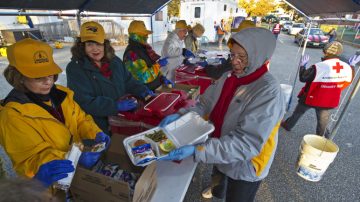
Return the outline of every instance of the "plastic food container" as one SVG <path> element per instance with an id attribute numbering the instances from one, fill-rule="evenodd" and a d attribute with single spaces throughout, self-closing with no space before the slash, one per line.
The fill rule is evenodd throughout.
<path id="1" fill-rule="evenodd" d="M 123 142 L 125 148 L 127 153 L 131 160 L 134 165 L 139 166 L 145 166 L 151 163 L 156 160 L 166 156 L 167 154 L 166 152 L 162 151 L 160 147 L 161 141 L 157 142 L 149 138 L 149 134 L 152 134 L 161 130 L 165 134 L 166 138 L 172 142 L 175 146 L 177 148 L 182 146 L 196 144 L 205 142 L 207 139 L 209 134 L 214 131 L 214 126 L 205 120 L 199 115 L 195 112 L 189 112 L 170 124 L 163 128 L 157 127 L 151 129 L 129 137 L 125 138 Z M 140 165 L 137 165 L 134 160 L 134 156 L 132 152 L 133 144 L 138 140 L 143 140 L 151 145 L 153 152 L 155 153 L 156 159 L 153 160 Z"/>
<path id="2" fill-rule="evenodd" d="M 163 92 L 165 93 L 162 93 L 156 97 L 144 106 L 144 109 L 148 111 L 159 111 L 163 112 L 170 108 L 172 105 L 176 103 L 176 102 L 180 97 L 180 95 L 175 93 L 169 93 Z"/>

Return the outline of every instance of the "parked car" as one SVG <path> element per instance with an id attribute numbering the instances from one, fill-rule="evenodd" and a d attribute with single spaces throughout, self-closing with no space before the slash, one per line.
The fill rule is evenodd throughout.
<path id="1" fill-rule="evenodd" d="M 289 28 L 288 33 L 288 34 L 293 35 L 295 35 L 299 32 L 305 28 L 305 24 L 303 23 L 295 23 Z"/>
<path id="2" fill-rule="evenodd" d="M 293 23 L 292 21 L 288 21 L 284 23 L 281 29 L 281 30 L 286 32 L 292 27 Z"/>
<path id="3" fill-rule="evenodd" d="M 321 29 L 317 28 L 311 28 L 309 33 L 308 38 L 307 46 L 318 47 L 324 47 L 329 41 L 329 37 L 325 35 Z M 307 33 L 307 29 L 302 29 L 295 37 L 295 43 L 298 43 L 299 46 L 303 46 L 304 45 Z"/>

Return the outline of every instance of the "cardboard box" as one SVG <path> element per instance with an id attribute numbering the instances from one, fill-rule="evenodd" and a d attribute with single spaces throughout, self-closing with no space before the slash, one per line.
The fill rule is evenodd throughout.
<path id="1" fill-rule="evenodd" d="M 169 88 L 166 86 L 160 85 L 156 90 L 155 88 L 155 93 L 168 92 L 170 92 L 175 89 L 180 90 L 184 90 L 188 95 L 188 99 L 197 100 L 200 94 L 200 86 L 193 85 L 189 85 L 176 83 L 174 87 L 175 88 Z M 192 89 L 196 89 L 192 91 L 191 91 Z"/>
<path id="2" fill-rule="evenodd" d="M 113 134 L 111 144 L 109 149 L 105 156 L 105 162 L 118 163 L 122 169 L 132 172 L 142 172 L 136 184 L 134 194 L 132 200 L 130 197 L 130 191 L 128 183 L 116 180 L 110 177 L 79 167 L 77 168 L 71 187 L 71 191 L 74 197 L 74 201 L 82 201 L 91 202 L 96 201 L 113 202 L 117 201 L 124 202 L 134 201 L 135 202 L 141 202 L 150 201 L 152 196 L 155 191 L 157 186 L 156 163 L 154 163 L 148 166 L 142 171 L 142 168 L 133 166 L 125 151 L 122 143 L 125 136 L 117 134 Z"/>

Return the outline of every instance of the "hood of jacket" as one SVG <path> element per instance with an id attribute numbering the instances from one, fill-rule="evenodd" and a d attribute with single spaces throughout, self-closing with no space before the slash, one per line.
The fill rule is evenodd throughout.
<path id="1" fill-rule="evenodd" d="M 275 49 L 276 45 L 276 40 L 272 32 L 264 28 L 253 27 L 255 28 L 250 28 L 244 29 L 232 35 L 231 38 L 242 46 L 246 51 L 248 55 L 248 65 L 245 70 L 245 74 L 240 76 L 245 76 L 250 74 L 263 65 L 266 61 L 270 60 L 271 57 Z"/>

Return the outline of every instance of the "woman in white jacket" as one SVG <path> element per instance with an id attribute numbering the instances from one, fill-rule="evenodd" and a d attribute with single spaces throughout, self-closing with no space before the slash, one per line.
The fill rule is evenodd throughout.
<path id="1" fill-rule="evenodd" d="M 188 30 L 188 28 L 185 20 L 180 20 L 176 22 L 175 30 L 173 32 L 169 33 L 167 38 L 166 39 L 162 49 L 162 57 L 164 58 L 168 58 L 168 64 L 165 66 L 160 68 L 162 72 L 169 80 L 174 81 L 175 79 L 175 69 L 182 64 L 185 58 L 195 57 L 195 55 L 190 51 L 184 48 L 185 47 L 184 42 L 184 40 L 187 34 Z"/>
<path id="2" fill-rule="evenodd" d="M 277 144 L 277 136 L 280 123 L 285 111 L 285 105 L 279 82 L 272 76 L 268 69 L 269 61 L 274 51 L 276 43 L 274 36 L 269 30 L 263 28 L 251 27 L 242 30 L 232 36 L 229 41 L 232 70 L 222 75 L 214 84 L 210 86 L 200 98 L 200 102 L 193 108 L 179 110 L 182 114 L 189 110 L 198 112 L 201 116 L 208 116 L 210 121 L 214 124 L 215 130 L 210 138 L 204 143 L 196 145 L 188 145 L 171 151 L 163 160 L 179 160 L 192 156 L 195 161 L 214 164 L 214 175 L 223 180 L 217 181 L 213 178 L 211 189 L 203 193 L 204 198 L 214 195 L 219 198 L 226 196 L 226 202 L 253 201 L 262 180 L 267 176 L 274 158 Z M 159 125 L 163 126 L 179 118 L 180 114 L 173 114 L 165 118 Z"/>

